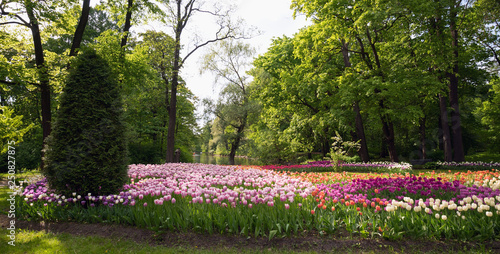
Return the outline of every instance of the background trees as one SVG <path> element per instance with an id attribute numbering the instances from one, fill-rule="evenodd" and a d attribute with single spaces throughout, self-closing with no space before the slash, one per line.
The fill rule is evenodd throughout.
<path id="1" fill-rule="evenodd" d="M 35 125 L 24 136 L 24 142 L 20 143 L 25 156 L 20 156 L 19 163 L 27 168 L 38 168 L 42 156 L 35 154 L 42 149 L 42 142 L 50 129 L 50 117 L 58 108 L 60 95 L 70 66 L 71 51 L 79 21 L 78 16 L 87 10 L 89 14 L 89 20 L 81 38 L 80 46 L 84 45 L 94 48 L 104 57 L 119 80 L 121 92 L 124 96 L 127 124 L 130 128 L 127 136 L 130 143 L 141 140 L 134 139 L 138 133 L 147 139 L 141 145 L 148 145 L 151 140 L 158 141 L 152 151 L 162 150 L 165 142 L 161 135 L 167 132 L 157 128 L 154 133 L 148 133 L 152 136 L 145 135 L 148 130 L 141 129 L 135 116 L 148 114 L 150 110 L 159 112 L 152 116 L 152 121 L 160 122 L 160 127 L 169 121 L 165 113 L 165 91 L 159 105 L 157 102 L 153 109 L 146 107 L 140 108 L 136 98 L 148 98 L 143 103 L 149 103 L 156 99 L 151 89 L 167 91 L 159 73 L 158 67 L 153 59 L 154 51 L 160 53 L 161 47 L 151 48 L 147 52 L 137 41 L 141 39 L 126 31 L 125 24 L 129 27 L 152 17 L 162 17 L 160 8 L 147 1 L 132 1 L 133 8 L 117 8 L 123 5 L 115 5 L 110 1 L 101 5 L 95 5 L 88 9 L 88 1 L 84 1 L 83 8 L 74 2 L 32 2 L 1 1 L 0 52 L 0 103 L 13 111 L 10 117 L 18 119 L 23 116 L 23 126 L 18 127 L 26 129 L 31 124 Z M 190 91 L 186 89 L 180 76 L 180 97 L 178 110 L 181 115 L 177 130 L 180 137 L 180 145 L 187 154 L 191 155 L 190 151 L 195 142 L 194 133 L 196 126 L 194 107 L 196 100 Z M 27 14 L 31 9 L 35 12 L 31 24 Z M 32 30 L 39 26 L 38 33 L 32 36 Z M 133 162 L 149 162 L 145 158 Z M 31 38 L 38 40 L 35 48 Z M 144 45 L 152 40 L 145 37 Z M 127 48 L 123 43 L 126 34 Z M 125 15 L 133 11 L 135 15 Z M 137 151 L 145 150 L 138 147 Z"/>
<path id="2" fill-rule="evenodd" d="M 176 109 L 177 105 L 177 88 L 179 84 L 179 73 L 185 62 L 192 54 L 201 48 L 212 43 L 231 38 L 239 38 L 244 36 L 238 29 L 238 25 L 233 22 L 230 17 L 230 9 L 224 10 L 219 5 L 215 4 L 212 9 L 205 9 L 201 1 L 193 0 L 177 0 L 166 4 L 168 10 L 167 23 L 172 26 L 174 33 L 174 52 L 172 65 L 171 87 L 169 103 L 169 118 L 167 139 L 166 162 L 174 162 L 175 138 L 175 134 L 177 123 L 177 113 Z M 196 39 L 192 49 L 188 50 L 185 55 L 181 56 L 181 46 L 184 44 L 180 41 L 187 25 L 191 23 L 192 17 L 197 14 L 207 14 L 217 19 L 217 28 L 211 39 Z"/>
<path id="3" fill-rule="evenodd" d="M 217 102 L 209 101 L 205 102 L 207 110 L 216 116 L 217 120 L 213 127 L 219 130 L 220 136 L 218 139 L 223 147 L 227 147 L 229 154 L 229 164 L 234 165 L 236 153 L 245 137 L 245 133 L 248 127 L 249 115 L 254 113 L 255 107 L 249 99 L 249 77 L 245 73 L 250 67 L 250 57 L 254 54 L 254 50 L 247 45 L 240 42 L 229 40 L 220 42 L 211 48 L 205 57 L 203 64 L 203 68 L 214 73 L 217 79 L 223 82 L 222 89 Z"/>
<path id="4" fill-rule="evenodd" d="M 176 148 L 183 150 L 183 159 L 187 161 L 194 150 L 215 151 L 217 143 L 221 153 L 246 155 L 277 163 L 328 156 L 333 136 L 338 132 L 344 140 L 361 141 L 357 160 L 406 160 L 425 159 L 462 161 L 469 155 L 479 153 L 498 153 L 498 71 L 500 64 L 498 37 L 498 3 L 492 0 L 462 1 L 445 0 L 433 1 L 410 1 L 292 0 L 292 7 L 296 13 L 308 16 L 313 22 L 292 36 L 275 38 L 268 50 L 260 55 L 244 54 L 246 59 L 254 58 L 253 67 L 245 80 L 237 76 L 228 61 L 243 47 L 238 41 L 225 44 L 214 44 L 229 38 L 249 37 L 228 10 L 219 5 L 194 1 L 110 1 L 97 5 L 84 1 L 0 1 L 0 102 L 4 123 L 21 131 L 14 133 L 10 130 L 3 136 L 16 137 L 25 154 L 19 163 L 31 169 L 39 166 L 43 138 L 48 135 L 51 115 L 58 110 L 61 92 L 77 45 L 93 48 L 105 59 L 118 79 L 123 100 L 131 162 L 159 163 L 172 160 Z M 218 46 L 210 50 L 206 68 L 218 74 L 222 93 L 219 101 L 213 101 L 209 109 L 220 116 L 215 120 L 208 122 L 199 136 L 195 111 L 198 100 L 189 90 L 182 77 L 183 65 L 194 53 L 211 44 Z M 211 17 L 217 27 L 205 34 L 196 34 L 189 29 L 197 26 L 195 17 Z M 133 32 L 133 28 L 156 18 L 171 30 Z M 88 21 L 82 34 L 81 25 L 88 14 Z"/>

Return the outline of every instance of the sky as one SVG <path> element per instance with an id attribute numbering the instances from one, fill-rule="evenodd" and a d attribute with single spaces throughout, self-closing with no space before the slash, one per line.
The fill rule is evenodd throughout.
<path id="1" fill-rule="evenodd" d="M 231 0 L 232 4 L 236 5 L 237 9 L 234 15 L 243 19 L 248 26 L 252 26 L 260 31 L 260 35 L 245 41 L 255 48 L 257 53 L 255 57 L 266 52 L 272 42 L 272 38 L 279 37 L 284 35 L 291 36 L 310 23 L 303 15 L 293 19 L 293 12 L 290 8 L 291 0 Z M 201 49 L 187 59 L 183 69 L 181 71 L 181 75 L 186 81 L 188 88 L 199 98 L 200 102 L 204 98 L 209 98 L 216 99 L 218 93 L 214 86 L 214 77 L 209 73 L 200 74 L 200 62 L 204 52 Z M 202 24 L 208 25 L 211 23 L 202 21 L 194 23 L 196 30 L 200 31 L 209 30 L 209 26 L 205 28 Z M 198 115 L 202 113 L 201 105 L 197 105 L 198 111 Z"/>

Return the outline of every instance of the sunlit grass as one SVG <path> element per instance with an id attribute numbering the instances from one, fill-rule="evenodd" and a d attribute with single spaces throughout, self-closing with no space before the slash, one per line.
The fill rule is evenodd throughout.
<path id="1" fill-rule="evenodd" d="M 43 231 L 36 231 L 18 230 L 16 236 L 16 246 L 11 246 L 7 244 L 6 230 L 2 228 L 0 239 L 0 252 L 8 254 L 27 253 L 33 254 L 52 253 L 114 253 L 136 253 L 140 254 L 157 253 L 187 253 L 191 254 L 196 253 L 227 253 L 231 254 L 254 253 L 299 253 L 303 254 L 318 253 L 313 251 L 295 251 L 270 247 L 260 249 L 238 248 L 232 248 L 221 246 L 214 247 L 211 249 L 203 249 L 185 243 L 173 244 L 175 246 L 154 245 L 150 245 L 146 243 L 138 243 L 131 240 L 126 240 L 118 238 L 107 238 L 96 236 L 76 236 L 68 234 L 60 234 L 46 233 Z M 494 250 L 488 249 L 480 245 L 472 249 L 464 247 L 459 249 L 449 250 L 442 249 L 424 252 L 411 246 L 398 250 L 389 245 L 379 245 L 380 249 L 371 250 L 361 249 L 354 244 L 351 248 L 332 249 L 330 253 L 366 253 L 473 253 L 494 253 Z"/>
<path id="2" fill-rule="evenodd" d="M 7 200 L 9 197 L 9 192 L 10 190 L 8 188 L 4 187 L 5 188 L 0 188 L 0 214 L 7 214 L 10 206 L 9 201 Z"/>
<path id="3" fill-rule="evenodd" d="M 173 248 L 163 248 L 159 246 L 149 246 L 145 244 L 139 244 L 131 241 L 127 241 L 119 239 L 113 239 L 94 236 L 81 237 L 68 234 L 58 234 L 46 233 L 42 231 L 22 231 L 17 232 L 15 246 L 7 245 L 5 240 L 0 243 L 0 249 L 9 251 L 6 253 L 179 253 L 179 251 Z"/>
<path id="4" fill-rule="evenodd" d="M 160 245 L 153 246 L 146 243 L 137 243 L 133 241 L 116 238 L 107 238 L 96 236 L 75 236 L 68 234 L 57 234 L 33 231 L 19 230 L 16 235 L 16 246 L 8 246 L 5 230 L 2 230 L 2 235 L 0 242 L 0 250 L 4 253 L 31 253 L 35 254 L 50 253 L 111 253 L 120 253 L 136 253 L 140 254 L 159 253 L 233 253 L 302 253 L 306 254 L 315 252 L 299 252 L 274 249 L 258 250 L 227 248 L 220 246 L 213 249 L 200 249 L 196 246 L 191 246 L 181 245 L 172 247 Z"/>

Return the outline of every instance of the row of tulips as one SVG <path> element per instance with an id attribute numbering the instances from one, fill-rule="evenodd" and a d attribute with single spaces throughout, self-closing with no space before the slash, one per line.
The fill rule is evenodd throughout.
<path id="1" fill-rule="evenodd" d="M 424 168 L 430 169 L 447 170 L 463 170 L 478 171 L 487 170 L 500 167 L 500 163 L 498 162 L 488 162 L 490 163 L 478 161 L 474 162 L 444 162 L 438 161 L 436 162 L 431 162 L 424 164 Z"/>
<path id="2" fill-rule="evenodd" d="M 197 164 L 165 164 L 161 165 L 130 165 L 129 170 L 130 181 L 119 194 L 97 197 L 89 193 L 84 195 L 75 193 L 71 198 L 59 196 L 47 188 L 45 180 L 25 187 L 18 197 L 19 217 L 52 220 L 68 220 L 86 222 L 113 222 L 151 228 L 155 230 L 192 230 L 211 233 L 227 233 L 270 237 L 295 234 L 304 230 L 315 230 L 321 233 L 333 233 L 341 227 L 353 233 L 368 236 L 380 235 L 389 238 L 400 238 L 404 236 L 483 240 L 496 238 L 500 229 L 500 182 L 496 171 L 483 172 L 480 177 L 469 173 L 464 181 L 465 173 L 434 176 L 399 174 L 296 173 L 279 172 L 257 168 L 251 168 Z M 322 183 L 314 184 L 313 178 L 322 179 Z"/>
<path id="3" fill-rule="evenodd" d="M 410 172 L 412 169 L 412 165 L 408 163 L 379 162 L 359 163 L 333 162 L 335 161 L 324 160 L 326 161 L 315 161 L 309 162 L 305 164 L 287 165 L 270 165 L 262 166 L 263 169 L 278 171 L 303 172 L 324 172 L 337 171 L 360 172 L 370 172 L 389 173 L 393 173 L 400 172 L 398 173 Z"/>

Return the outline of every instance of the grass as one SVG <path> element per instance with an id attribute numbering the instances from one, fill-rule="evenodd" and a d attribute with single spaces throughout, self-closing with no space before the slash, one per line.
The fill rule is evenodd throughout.
<path id="1" fill-rule="evenodd" d="M 128 253 L 198 253 L 202 254 L 207 253 L 232 253 L 236 254 L 247 253 L 300 253 L 305 254 L 317 252 L 299 252 L 270 248 L 262 250 L 253 250 L 218 247 L 214 249 L 199 249 L 195 246 L 186 246 L 184 245 L 169 247 L 159 245 L 153 246 L 146 244 L 137 243 L 133 241 L 116 238 L 107 238 L 96 236 L 76 236 L 64 233 L 60 234 L 46 233 L 42 231 L 34 231 L 18 230 L 16 237 L 16 246 L 7 245 L 4 228 L 0 240 L 0 248 L 3 253 L 15 254 L 20 253 L 34 253 L 32 254 L 44 253 Z M 355 244 L 350 249 L 332 250 L 332 253 L 424 253 L 409 246 L 407 249 L 395 250 L 387 246 L 379 250 L 364 250 Z M 494 250 L 488 250 L 480 246 L 476 249 L 450 250 L 437 250 L 425 253 L 494 253 Z"/>
<path id="2" fill-rule="evenodd" d="M 213 250 L 205 249 L 198 249 L 197 246 L 188 246 L 182 245 L 170 247 L 158 245 L 154 246 L 137 243 L 131 240 L 125 240 L 117 238 L 107 238 L 96 236 L 76 236 L 64 233 L 60 234 L 46 233 L 42 231 L 36 231 L 18 230 L 16 234 L 16 246 L 11 246 L 7 244 L 6 230 L 3 228 L 0 243 L 0 248 L 3 253 L 31 253 L 35 254 L 42 253 L 120 253 L 142 253 L 146 254 L 153 253 L 210 253 L 253 253 L 257 252 L 262 253 L 299 253 L 292 251 L 287 251 L 272 249 L 261 251 L 219 247 Z M 306 254 L 315 252 L 299 252 Z"/>
<path id="3" fill-rule="evenodd" d="M 9 251 L 6 253 L 94 253 L 179 253 L 189 253 L 194 251 L 188 248 L 181 248 L 157 246 L 151 246 L 144 244 L 139 244 L 132 241 L 99 237 L 95 236 L 75 236 L 68 234 L 58 234 L 46 233 L 42 231 L 37 232 L 21 230 L 16 233 L 16 246 L 7 245 L 3 239 L 0 244 L 0 249 Z"/>

